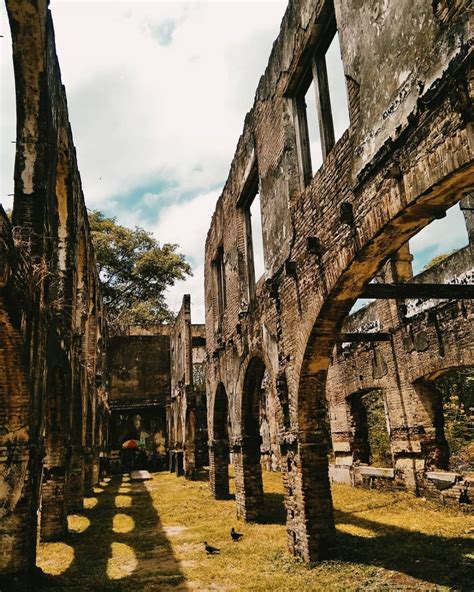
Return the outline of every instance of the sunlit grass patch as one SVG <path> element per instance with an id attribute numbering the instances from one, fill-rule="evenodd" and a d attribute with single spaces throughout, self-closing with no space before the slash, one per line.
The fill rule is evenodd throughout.
<path id="1" fill-rule="evenodd" d="M 112 555 L 107 564 L 107 576 L 112 580 L 122 579 L 132 574 L 137 566 L 137 559 L 134 550 L 128 545 L 121 543 L 113 542 L 111 546 Z"/>
<path id="2" fill-rule="evenodd" d="M 68 527 L 69 531 L 73 532 L 80 533 L 84 532 L 90 525 L 90 520 L 86 516 L 73 514 L 68 516 Z"/>
<path id="3" fill-rule="evenodd" d="M 363 537 L 373 537 L 378 535 L 374 530 L 351 524 L 340 523 L 336 526 L 338 530 L 345 533 Z"/>
<path id="4" fill-rule="evenodd" d="M 57 542 L 53 543 L 43 543 L 38 550 L 37 559 L 37 565 L 44 573 L 51 575 L 59 575 L 65 572 L 71 565 L 74 559 L 74 549 L 68 544 L 61 542 Z"/>
<path id="5" fill-rule="evenodd" d="M 89 498 L 84 498 L 84 508 L 86 509 L 90 509 L 94 508 L 97 504 L 98 503 L 98 499 L 94 497 L 87 497 Z"/>
<path id="6" fill-rule="evenodd" d="M 117 533 L 126 533 L 130 532 L 134 529 L 135 525 L 133 518 L 125 514 L 121 513 L 113 516 L 113 523 L 112 530 Z"/>
<path id="7" fill-rule="evenodd" d="M 132 497 L 129 495 L 117 495 L 115 498 L 115 504 L 117 508 L 129 508 L 132 504 Z"/>

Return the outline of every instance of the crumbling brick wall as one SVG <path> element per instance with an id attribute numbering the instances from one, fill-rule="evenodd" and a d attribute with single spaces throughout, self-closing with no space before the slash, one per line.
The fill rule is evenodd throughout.
<path id="1" fill-rule="evenodd" d="M 3 283 L 1 308 L 2 338 L 8 346 L 1 354 L 9 368 L 0 396 L 0 407 L 5 410 L 0 431 L 0 481 L 7 504 L 3 509 L 0 536 L 0 577 L 13 589 L 31 589 L 35 558 L 37 511 L 41 504 L 41 536 L 48 540 L 61 538 L 67 531 L 67 511 L 82 506 L 82 496 L 98 479 L 99 455 L 106 447 L 104 424 L 109 416 L 104 378 L 107 333 L 97 272 L 68 114 L 66 98 L 56 54 L 51 16 L 46 4 L 23 0 L 8 0 L 7 7 L 12 34 L 17 106 L 17 132 L 12 227 L 1 214 L 1 253 Z"/>
<path id="2" fill-rule="evenodd" d="M 206 451 L 207 431 L 205 427 L 207 422 L 206 403 L 202 373 L 202 368 L 205 344 L 204 327 L 199 325 L 191 325 L 191 300 L 190 295 L 184 295 L 181 308 L 173 325 L 170 338 L 171 358 L 171 387 L 168 411 L 168 420 L 170 439 L 170 469 L 175 471 L 178 476 L 183 474 L 188 478 L 193 478 L 195 474 L 195 469 L 203 466 L 207 459 Z"/>
<path id="3" fill-rule="evenodd" d="M 416 493 L 425 490 L 428 472 L 447 470 L 447 443 L 436 423 L 442 423 L 442 418 L 436 417 L 435 399 L 429 385 L 433 377 L 438 377 L 449 370 L 474 366 L 473 314 L 471 300 L 407 301 L 397 307 L 392 301 L 376 300 L 346 319 L 341 330 L 346 335 L 360 335 L 373 338 L 362 343 L 350 342 L 338 343 L 333 352 L 328 374 L 326 394 L 329 408 L 335 463 L 330 473 L 336 481 L 388 488 L 407 487 Z M 359 440 L 350 402 L 359 395 L 377 389 L 384 402 L 386 423 L 390 438 L 393 471 L 371 470 L 364 465 L 360 471 Z M 416 283 L 441 283 L 471 281 L 474 258 L 471 244 L 411 280 Z M 465 496 L 449 496 L 442 497 L 457 504 L 467 502 Z M 434 487 L 427 487 L 429 496 L 440 499 L 439 490 Z M 362 464 L 368 464 L 368 459 L 362 459 Z"/>
<path id="4" fill-rule="evenodd" d="M 237 513 L 248 520 L 258 516 L 262 503 L 259 453 L 260 440 L 255 435 L 256 396 L 265 371 L 278 396 L 279 440 L 285 489 L 289 550 L 310 562 L 332 554 L 335 533 L 328 475 L 326 413 L 326 378 L 337 337 L 350 308 L 387 259 L 395 256 L 416 232 L 473 190 L 473 174 L 470 48 L 467 2 L 458 3 L 456 11 L 445 10 L 427 0 L 410 3 L 347 0 L 303 0 L 290 2 L 267 66 L 258 86 L 253 107 L 247 116 L 224 189 L 217 203 L 206 241 L 205 278 L 208 412 L 211 487 L 217 498 L 225 475 L 225 448 L 218 422 L 223 422 L 221 394 L 225 393 L 230 421 L 230 439 L 235 467 Z M 326 105 L 321 106 L 327 148 L 324 162 L 317 171 L 308 171 L 307 140 L 303 128 L 301 87 L 317 72 L 320 95 L 325 90 L 321 63 L 328 37 L 337 27 L 348 94 L 350 128 L 331 146 Z M 265 275 L 255 287 L 247 205 L 257 190 L 260 196 L 265 264 Z"/>
<path id="5" fill-rule="evenodd" d="M 141 433 L 147 432 L 151 441 L 147 443 L 148 466 L 152 468 L 165 468 L 167 464 L 168 436 L 167 431 L 166 408 L 169 397 L 171 380 L 170 375 L 170 335 L 171 327 L 167 325 L 155 325 L 147 328 L 136 326 L 130 327 L 127 334 L 110 337 L 107 354 L 109 379 L 109 398 L 111 411 L 109 444 L 114 458 L 120 458 L 121 446 L 125 440 L 134 439 Z"/>

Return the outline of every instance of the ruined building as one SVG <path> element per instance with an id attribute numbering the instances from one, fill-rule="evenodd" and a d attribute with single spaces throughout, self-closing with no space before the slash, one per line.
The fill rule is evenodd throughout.
<path id="1" fill-rule="evenodd" d="M 40 509 L 40 535 L 45 540 L 59 539 L 67 533 L 67 513 L 82 508 L 82 498 L 99 479 L 99 455 L 106 447 L 106 424 L 109 411 L 104 382 L 105 353 L 107 334 L 98 279 L 65 96 L 56 55 L 51 17 L 45 3 L 8 0 L 7 6 L 12 32 L 17 104 L 17 132 L 12 221 L 0 209 L 0 582 L 18 580 L 20 585 L 29 579 L 35 567 L 37 520 Z"/>
<path id="2" fill-rule="evenodd" d="M 471 68 L 472 28 L 467 1 L 381 2 L 377 0 L 297 0 L 290 2 L 241 135 L 224 189 L 217 203 L 207 238 L 205 270 L 208 418 L 211 489 L 216 498 L 228 497 L 228 461 L 230 452 L 234 463 L 237 515 L 253 521 L 262 511 L 261 434 L 273 430 L 284 481 L 288 542 L 291 552 L 310 562 L 331 555 L 336 542 L 328 468 L 328 450 L 332 431 L 334 462 L 331 472 L 333 479 L 382 484 L 438 495 L 446 483 L 454 500 L 472 495 L 462 475 L 449 476 L 439 401 L 428 383 L 451 368 L 473 365 L 472 278 L 452 284 L 458 262 L 460 276 L 472 270 L 472 247 L 446 261 L 447 272 L 442 266 L 412 279 L 408 239 L 463 198 L 468 220 L 472 215 L 467 197 L 474 188 L 472 117 L 473 73 Z M 385 399 L 390 426 L 391 468 L 371 471 L 360 399 L 371 390 Z M 254 262 L 255 216 L 261 217 L 265 269 L 261 278 L 256 277 Z M 261 427 L 262 393 L 272 404 L 277 427 Z M 347 318 L 357 298 L 378 298 L 371 306 Z"/>
<path id="3" fill-rule="evenodd" d="M 139 468 L 162 469 L 167 468 L 167 459 L 166 407 L 170 391 L 170 327 L 166 325 L 156 325 L 145 329 L 141 327 L 131 327 L 126 335 L 117 335 L 110 338 L 107 352 L 109 379 L 109 401 L 111 412 L 109 427 L 109 470 L 113 473 L 134 467 L 127 460 L 133 460 L 133 450 L 130 459 L 126 458 L 127 452 L 122 451 L 122 444 L 130 439 L 140 441 L 147 455 L 146 465 Z"/>
<path id="4" fill-rule="evenodd" d="M 169 468 L 179 476 L 184 474 L 188 478 L 194 478 L 196 469 L 204 466 L 208 463 L 207 440 L 207 405 L 204 378 L 205 338 L 205 326 L 191 323 L 191 300 L 189 295 L 184 295 L 183 303 L 171 332 L 171 389 L 168 404 L 168 418 L 169 452 L 170 457 Z"/>
<path id="5" fill-rule="evenodd" d="M 153 470 L 169 469 L 188 478 L 193 478 L 195 469 L 207 465 L 207 416 L 203 372 L 205 348 L 204 326 L 191 324 L 191 297 L 185 294 L 181 308 L 173 325 L 158 325 L 147 327 L 131 327 L 127 334 L 110 337 L 108 348 L 109 401 L 111 412 L 109 427 L 109 467 L 111 472 L 120 472 L 132 468 L 127 459 L 127 453 L 122 450 L 122 445 L 129 439 L 137 440 L 146 456 L 136 468 L 147 468 Z"/>
<path id="6" fill-rule="evenodd" d="M 109 339 L 74 146 L 47 3 L 30 0 L 7 0 L 13 43 L 18 119 L 12 220 L 0 209 L 0 584 L 27 589 L 34 573 L 37 533 L 45 540 L 57 540 L 67 533 L 67 512 L 78 510 L 100 475 L 100 457 L 119 458 L 124 440 L 138 439 L 158 467 L 194 478 L 199 467 L 209 461 L 211 489 L 216 499 L 229 497 L 229 459 L 234 465 L 237 515 L 246 521 L 260 518 L 263 504 L 262 467 L 283 472 L 289 550 L 309 562 L 331 555 L 336 541 L 329 479 L 368 486 L 403 489 L 454 504 L 472 502 L 472 467 L 451 457 L 445 430 L 446 409 L 439 381 L 473 365 L 472 247 L 474 174 L 472 120 L 472 18 L 467 0 L 417 0 L 413 2 L 370 0 L 292 0 L 288 6 L 266 70 L 261 79 L 207 236 L 205 271 L 206 327 L 191 324 L 190 296 L 185 296 L 176 324 Z M 413 277 L 408 239 L 459 201 L 464 209 L 470 244 L 435 266 Z M 256 224 L 262 221 L 264 269 L 257 269 Z M 384 457 L 374 457 L 374 429 L 384 443 Z M 376 300 L 359 311 L 350 312 L 359 297 Z"/>

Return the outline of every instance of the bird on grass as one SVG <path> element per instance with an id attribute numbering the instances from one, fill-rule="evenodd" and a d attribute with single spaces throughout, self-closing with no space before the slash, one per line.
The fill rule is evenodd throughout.
<path id="1" fill-rule="evenodd" d="M 206 551 L 208 555 L 211 555 L 220 554 L 220 550 L 217 548 L 210 545 L 206 542 L 204 542 L 205 548 Z"/>
<path id="2" fill-rule="evenodd" d="M 244 535 L 235 531 L 234 527 L 232 527 L 231 530 L 230 534 L 232 539 L 234 542 L 238 542 Z"/>

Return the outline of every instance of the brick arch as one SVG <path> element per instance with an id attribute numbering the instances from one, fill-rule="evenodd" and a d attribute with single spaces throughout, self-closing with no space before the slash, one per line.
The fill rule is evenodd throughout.
<path id="1" fill-rule="evenodd" d="M 292 461 L 287 463 L 287 481 L 289 540 L 292 551 L 309 561 L 311 557 L 324 557 L 332 554 L 335 542 L 335 531 L 332 502 L 328 475 L 327 442 L 322 427 L 326 420 L 327 413 L 325 396 L 326 380 L 332 352 L 344 320 L 365 286 L 374 276 L 388 258 L 395 253 L 413 236 L 434 219 L 434 213 L 444 212 L 472 190 L 474 164 L 470 164 L 441 176 L 436 169 L 426 171 L 423 179 L 424 191 L 412 196 L 410 200 L 407 195 L 383 215 L 375 204 L 371 213 L 360 219 L 355 218 L 354 227 L 360 229 L 360 235 L 368 237 L 358 248 L 351 260 L 347 262 L 347 258 L 329 258 L 325 276 L 332 283 L 324 300 L 315 298 L 306 315 L 308 319 L 295 358 L 296 412 L 293 418 L 292 431 L 298 434 L 298 445 L 292 444 Z M 297 498 L 312 499 L 312 504 L 305 504 L 305 512 L 298 521 L 291 517 L 291 508 Z M 308 524 L 312 524 L 312 532 L 308 538 Z"/>
<path id="2" fill-rule="evenodd" d="M 262 381 L 267 368 L 262 356 L 249 356 L 248 362 L 243 373 L 243 383 L 240 392 L 240 415 L 241 437 L 234 445 L 234 455 L 237 517 L 249 521 L 253 521 L 259 519 L 263 506 L 263 491 L 262 470 L 260 459 L 261 438 L 260 433 L 260 402 Z"/>
<path id="3" fill-rule="evenodd" d="M 435 469 L 448 470 L 451 451 L 445 436 L 444 425 L 445 425 L 444 408 L 442 394 L 434 385 L 435 380 L 453 371 L 470 368 L 474 368 L 474 364 L 466 364 L 464 365 L 458 365 L 446 366 L 442 369 L 438 369 L 422 377 L 417 378 L 412 384 L 415 393 L 419 401 L 419 414 L 425 429 L 425 439 L 422 443 L 425 462 L 425 469 L 431 470 Z"/>
<path id="4" fill-rule="evenodd" d="M 213 399 L 210 430 L 211 436 L 209 444 L 209 473 L 211 490 L 215 499 L 227 499 L 229 496 L 229 475 L 228 471 L 229 457 L 229 433 L 228 429 L 229 419 L 229 399 L 224 385 L 221 381 L 217 386 L 215 394 Z"/>

